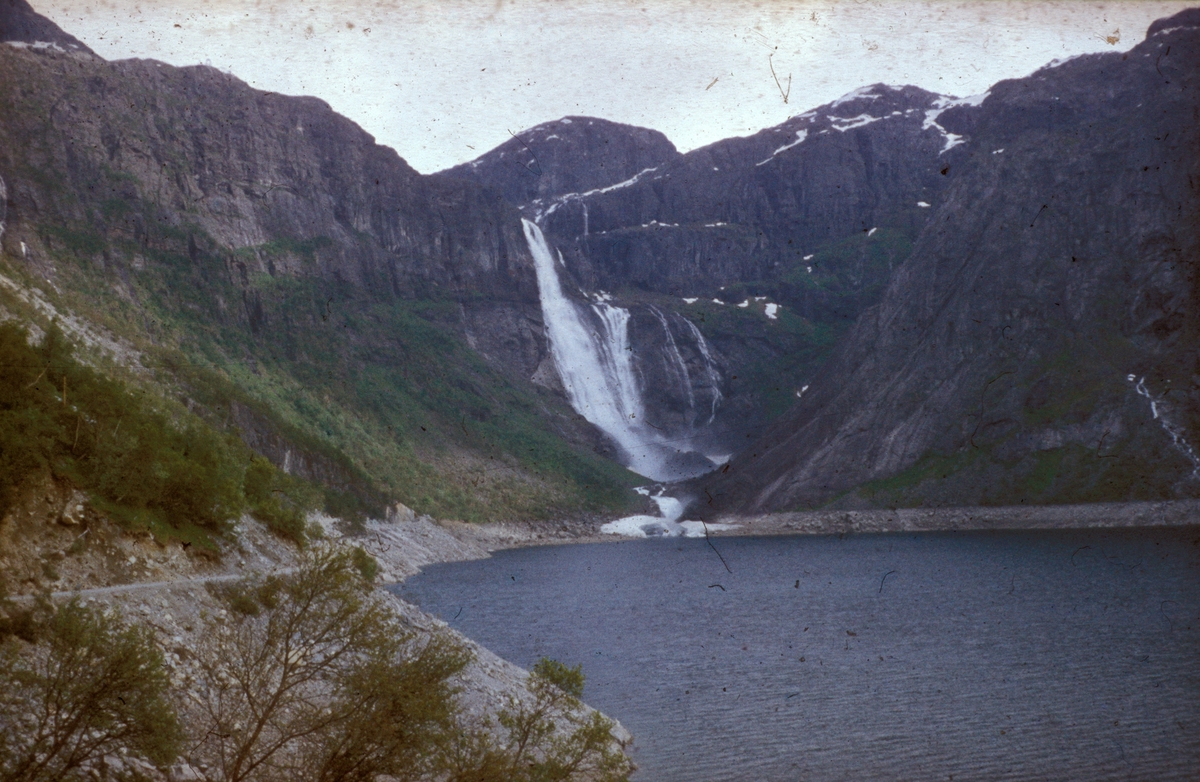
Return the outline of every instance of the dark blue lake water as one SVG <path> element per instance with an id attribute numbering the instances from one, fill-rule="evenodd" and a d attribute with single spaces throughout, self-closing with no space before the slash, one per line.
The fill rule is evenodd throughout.
<path id="1" fill-rule="evenodd" d="M 704 540 L 673 539 L 505 550 L 488 560 L 434 566 L 397 588 L 400 594 L 509 660 L 528 668 L 542 655 L 585 666 L 586 701 L 622 722 L 634 735 L 638 782 L 695 782 L 723 780 L 1200 780 L 1200 529 L 1175 530 L 903 534 L 870 536 L 713 539 L 729 571 Z"/>

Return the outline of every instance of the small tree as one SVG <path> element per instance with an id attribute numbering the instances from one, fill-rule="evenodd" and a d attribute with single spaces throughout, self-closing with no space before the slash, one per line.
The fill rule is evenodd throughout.
<path id="1" fill-rule="evenodd" d="M 146 628 L 125 626 L 115 615 L 92 610 L 73 602 L 55 611 L 38 631 L 38 642 L 29 645 L 12 636 L 0 640 L 0 777 L 9 782 L 47 782 L 67 778 L 87 764 L 124 748 L 159 764 L 169 763 L 176 755 L 180 733 L 174 710 L 166 696 L 169 682 L 160 652 Z"/>
<path id="2" fill-rule="evenodd" d="M 310 750 L 305 765 L 313 782 L 368 782 L 381 774 L 401 782 L 432 778 L 441 764 L 438 754 L 446 738 L 457 730 L 454 692 L 447 682 L 469 662 L 461 646 L 436 637 L 413 651 L 404 663 L 374 654 L 345 679 L 334 699 L 335 707 L 342 716 Z"/>
<path id="3" fill-rule="evenodd" d="M 530 699 L 515 699 L 496 716 L 503 738 L 487 723 L 469 735 L 447 755 L 451 782 L 566 782 L 576 780 L 595 782 L 618 782 L 626 780 L 633 767 L 629 759 L 617 745 L 612 733 L 615 724 L 598 712 L 588 710 L 581 702 L 584 680 L 581 666 L 570 667 L 545 657 L 534 666 L 527 683 Z"/>
<path id="4" fill-rule="evenodd" d="M 200 681 L 190 707 L 198 713 L 193 756 L 220 770 L 226 782 L 297 777 L 333 782 L 371 779 L 380 773 L 410 779 L 427 767 L 454 718 L 453 691 L 447 681 L 468 663 L 468 654 L 447 640 L 435 640 L 418 647 L 381 596 L 373 592 L 357 570 L 352 553 L 323 545 L 308 552 L 295 574 L 242 583 L 222 596 L 231 610 L 227 619 L 210 626 L 198 654 Z"/>

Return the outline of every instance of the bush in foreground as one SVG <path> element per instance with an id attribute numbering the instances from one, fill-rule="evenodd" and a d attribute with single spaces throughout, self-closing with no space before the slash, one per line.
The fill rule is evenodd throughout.
<path id="1" fill-rule="evenodd" d="M 32 645 L 14 635 L 0 639 L 0 777 L 8 782 L 49 782 L 71 778 L 106 755 L 129 752 L 161 765 L 175 759 L 181 734 L 167 691 L 169 683 L 161 654 L 147 629 L 124 625 L 114 615 L 95 611 L 73 602 L 55 611 L 34 629 Z"/>
<path id="2" fill-rule="evenodd" d="M 568 782 L 572 780 L 615 782 L 626 778 L 632 766 L 611 738 L 614 723 L 582 705 L 583 671 L 544 659 L 528 679 L 528 697 L 515 699 L 492 720 L 472 724 L 460 710 L 452 680 L 469 664 L 472 655 L 454 640 L 436 636 L 421 643 L 405 628 L 385 597 L 371 589 L 369 569 L 362 568 L 361 550 L 314 546 L 295 573 L 215 589 L 228 610 L 224 618 L 213 620 L 197 653 L 201 680 L 181 708 L 190 714 L 192 742 L 188 755 L 233 782 L 294 778 L 322 782 L 363 782 L 379 778 L 460 782 Z"/>
<path id="3" fill-rule="evenodd" d="M 122 623 L 115 615 L 71 603 L 57 610 L 43 599 L 26 610 L 5 602 L 0 631 L 0 778 L 6 782 L 46 782 L 86 778 L 113 756 L 129 754 L 163 768 L 183 751 L 188 760 L 207 769 L 208 778 L 225 782 L 272 782 L 289 778 L 314 782 L 418 782 L 620 782 L 632 768 L 613 740 L 614 723 L 582 705 L 583 670 L 544 659 L 531 671 L 525 692 L 492 717 L 471 719 L 460 706 L 454 680 L 471 661 L 471 652 L 447 636 L 420 637 L 406 628 L 387 597 L 373 588 L 354 550 L 317 544 L 307 551 L 295 572 L 209 588 L 226 608 L 220 616 L 207 618 L 193 655 L 196 684 L 173 691 L 151 631 Z"/>
<path id="4" fill-rule="evenodd" d="M 571 780 L 588 780 L 592 782 L 619 782 L 627 778 L 633 767 L 628 757 L 615 745 L 612 732 L 616 724 L 597 712 L 588 710 L 582 702 L 584 677 L 581 666 L 571 667 L 543 657 L 531 671 L 527 684 L 530 699 L 515 698 L 497 715 L 498 731 L 489 721 L 465 735 L 448 755 L 449 779 L 453 782 L 567 782 Z"/>

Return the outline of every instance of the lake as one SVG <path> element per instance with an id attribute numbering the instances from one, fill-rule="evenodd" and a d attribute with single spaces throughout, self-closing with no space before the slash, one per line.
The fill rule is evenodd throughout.
<path id="1" fill-rule="evenodd" d="M 1183 529 L 941 533 L 803 537 L 682 539 L 539 547 L 503 551 L 486 560 L 431 566 L 395 590 L 500 655 L 527 668 L 544 655 L 585 667 L 587 702 L 620 721 L 633 733 L 637 782 L 701 782 L 705 780 L 1027 779 L 1056 780 L 1196 779 L 1200 769 L 1200 528 Z"/>

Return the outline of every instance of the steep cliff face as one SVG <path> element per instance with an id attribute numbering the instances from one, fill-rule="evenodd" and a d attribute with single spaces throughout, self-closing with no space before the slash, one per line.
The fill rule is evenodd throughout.
<path id="1" fill-rule="evenodd" d="M 90 54 L 30 45 L 0 45 L 0 175 L 6 186 L 3 260 L 30 285 L 41 286 L 61 304 L 145 346 L 163 380 L 273 455 L 304 454 L 301 471 L 341 487 L 350 477 L 369 478 L 371 495 L 391 495 L 422 511 L 451 516 L 542 515 L 566 508 L 625 504 L 624 472 L 591 452 L 605 447 L 595 431 L 560 401 L 529 383 L 546 353 L 535 274 L 516 208 L 477 183 L 422 177 L 395 154 L 319 100 L 262 93 L 210 67 L 177 68 L 151 61 L 107 62 Z M 476 467 L 486 474 L 472 481 L 445 478 Z M 19 29 L 20 14 L 6 13 L 4 30 Z M 234 410 L 256 404 L 252 426 Z"/>
<path id="2" fill-rule="evenodd" d="M 909 258 L 893 275 L 881 302 L 863 315 L 807 393 L 778 424 L 733 461 L 727 474 L 703 485 L 715 500 L 696 507 L 699 512 L 780 510 L 819 505 L 841 496 L 839 504 L 961 504 L 1144 498 L 1196 493 L 1200 427 L 1200 224 L 1200 99 L 1200 13 L 1190 11 L 1154 24 L 1147 40 L 1125 55 L 1089 55 L 995 86 L 979 106 L 955 106 L 937 120 L 950 133 L 970 134 L 951 165 L 948 182 Z"/>
<path id="3" fill-rule="evenodd" d="M 271 267 L 259 256 L 253 260 L 249 272 L 332 278 L 406 298 L 487 289 L 512 300 L 536 300 L 536 287 L 514 209 L 479 188 L 421 177 L 394 153 L 317 99 L 280 96 L 250 89 L 239 80 L 208 67 L 175 68 L 151 61 L 108 62 L 4 47 L 5 103 L 17 110 L 6 113 L 1 164 L 9 176 L 10 223 L 35 222 L 47 214 L 89 225 L 97 232 L 144 240 L 150 222 L 161 223 L 223 248 L 254 248 L 273 242 L 315 242 L 312 264 L 294 258 Z"/>
<path id="4" fill-rule="evenodd" d="M 551 235 L 570 248 L 567 261 L 586 287 L 607 289 L 631 285 L 672 295 L 714 294 L 721 286 L 773 278 L 825 244 L 881 226 L 919 230 L 928 214 L 917 203 L 935 203 L 945 180 L 938 170 L 946 161 L 938 153 L 962 140 L 948 135 L 933 120 L 952 101 L 912 87 L 894 88 L 876 84 L 746 138 L 728 139 L 668 161 L 634 179 L 593 193 L 571 193 L 536 206 Z"/>

